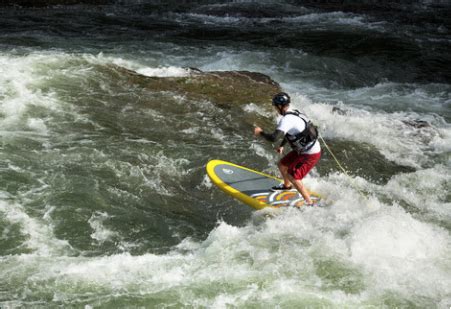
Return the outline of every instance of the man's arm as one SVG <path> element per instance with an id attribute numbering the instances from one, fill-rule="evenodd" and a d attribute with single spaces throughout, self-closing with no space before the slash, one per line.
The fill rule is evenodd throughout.
<path id="1" fill-rule="evenodd" d="M 263 131 L 261 131 L 259 135 L 260 135 L 270 142 L 275 142 L 281 139 L 283 139 L 282 143 L 284 143 L 284 135 L 285 135 L 283 131 L 279 130 L 276 129 L 273 133 L 267 133 Z"/>
<path id="2" fill-rule="evenodd" d="M 260 127 L 256 127 L 255 126 L 254 131 L 255 136 L 261 136 L 265 138 L 267 140 L 271 142 L 274 142 L 282 138 L 282 142 L 281 142 L 279 147 L 276 148 L 276 151 L 281 155 L 283 151 L 283 147 L 287 141 L 285 137 L 285 133 L 282 131 L 277 129 L 271 134 L 264 132 Z"/>
<path id="3" fill-rule="evenodd" d="M 280 144 L 279 147 L 284 147 L 284 146 L 288 141 L 286 137 L 284 137 L 284 138 Z"/>

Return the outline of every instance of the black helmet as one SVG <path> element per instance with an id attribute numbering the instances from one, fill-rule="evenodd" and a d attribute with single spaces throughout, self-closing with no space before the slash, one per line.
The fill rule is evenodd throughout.
<path id="1" fill-rule="evenodd" d="M 284 106 L 290 104 L 290 98 L 288 94 L 284 92 L 280 92 L 273 97 L 272 101 L 272 105 L 277 106 Z"/>

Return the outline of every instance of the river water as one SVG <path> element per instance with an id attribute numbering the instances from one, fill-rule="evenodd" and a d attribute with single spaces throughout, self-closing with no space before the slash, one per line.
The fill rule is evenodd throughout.
<path id="1" fill-rule="evenodd" d="M 0 307 L 171 308 L 187 307 L 194 308 L 448 308 L 451 304 L 451 69 L 449 8 L 425 4 L 383 14 L 380 10 L 358 12 L 324 9 L 277 2 L 239 2 L 181 6 L 153 5 L 143 1 L 133 4 L 32 8 L 0 7 Z M 157 92 L 132 84 L 112 69 L 111 63 L 151 76 L 186 76 L 188 66 L 207 71 L 251 70 L 269 75 L 291 94 L 294 106 L 308 114 L 350 175 L 343 174 L 328 152 L 304 183 L 325 197 L 326 208 L 287 209 L 268 217 L 230 198 L 213 186 L 206 176 L 205 165 L 210 159 L 223 159 L 275 174 L 277 157 L 270 144 L 254 138 L 247 119 L 255 116 L 276 119 L 267 109 L 253 102 L 237 107 L 218 106 L 207 100 L 197 101 L 173 92 Z"/>

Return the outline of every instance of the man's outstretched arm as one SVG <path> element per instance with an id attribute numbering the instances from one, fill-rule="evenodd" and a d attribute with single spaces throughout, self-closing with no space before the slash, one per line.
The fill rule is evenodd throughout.
<path id="1" fill-rule="evenodd" d="M 276 129 L 273 133 L 267 133 L 263 131 L 260 127 L 256 127 L 254 130 L 255 135 L 264 137 L 265 139 L 271 142 L 275 142 L 284 138 L 285 135 L 283 131 L 279 130 Z"/>

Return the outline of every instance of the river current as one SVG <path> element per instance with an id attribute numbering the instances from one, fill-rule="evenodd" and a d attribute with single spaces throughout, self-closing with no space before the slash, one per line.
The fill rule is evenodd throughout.
<path id="1" fill-rule="evenodd" d="M 449 8 L 430 1 L 396 11 L 364 10 L 357 12 L 337 8 L 333 10 L 278 1 L 253 2 L 242 1 L 174 6 L 141 1 L 131 4 L 57 6 L 33 8 L 0 6 L 0 307 L 171 308 L 449 308 L 451 304 L 451 70 Z M 254 102 L 235 107 L 219 106 L 207 100 L 195 100 L 171 91 L 157 92 L 130 83 L 111 68 L 113 64 L 150 76 L 189 76 L 188 66 L 207 71 L 243 70 L 264 73 L 276 81 L 292 96 L 293 105 L 310 116 L 349 175 L 344 174 L 323 145 L 323 158 L 304 183 L 323 196 L 327 207 L 283 210 L 274 215 L 256 211 L 224 194 L 209 181 L 204 168 L 209 159 L 223 159 L 276 175 L 278 157 L 270 144 L 254 137 L 248 119 L 256 115 L 276 120 L 276 116 Z"/>

